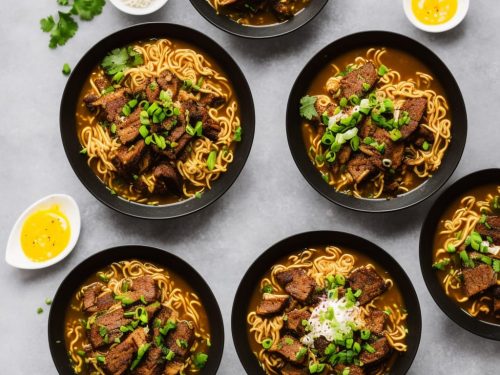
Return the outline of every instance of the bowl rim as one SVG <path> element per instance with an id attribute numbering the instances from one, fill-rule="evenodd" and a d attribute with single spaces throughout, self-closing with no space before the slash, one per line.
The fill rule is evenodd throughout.
<path id="1" fill-rule="evenodd" d="M 81 275 L 81 270 L 92 269 L 91 273 L 86 273 L 81 283 L 94 272 L 103 267 L 94 265 L 102 263 L 101 259 L 110 257 L 115 259 L 110 262 L 104 262 L 108 265 L 119 260 L 136 259 L 160 264 L 168 271 L 172 271 L 192 288 L 193 288 L 205 305 L 210 305 L 210 311 L 206 311 L 210 326 L 212 342 L 217 341 L 218 347 L 212 345 L 210 353 L 211 365 L 210 369 L 216 374 L 223 357 L 225 336 L 223 319 L 218 302 L 209 285 L 196 269 L 177 255 L 159 248 L 148 246 L 131 244 L 113 247 L 102 250 L 86 258 L 67 273 L 62 282 L 58 287 L 51 304 L 48 320 L 48 340 L 51 356 L 58 373 L 62 375 L 73 375 L 68 358 L 64 339 L 60 340 L 56 332 L 61 329 L 64 331 L 64 321 L 55 321 L 58 314 L 65 314 L 69 301 L 62 299 L 63 295 L 69 292 L 74 293 L 72 279 Z M 176 263 L 189 272 L 189 276 L 182 274 L 175 269 L 171 270 L 166 263 Z M 56 360 L 56 356 L 61 356 L 65 354 L 66 361 Z M 163 262 L 148 260 L 152 258 L 160 258 L 164 258 Z M 192 286 L 192 280 L 200 286 L 198 290 Z M 138 252 L 134 255 L 121 255 L 125 253 L 131 253 Z M 216 340 L 213 339 L 215 330 L 217 330 Z"/>
<path id="2" fill-rule="evenodd" d="M 229 53 L 213 39 L 199 31 L 179 24 L 162 22 L 145 22 L 126 27 L 109 34 L 97 42 L 83 54 L 68 78 L 60 101 L 59 121 L 60 135 L 65 153 L 74 173 L 89 192 L 99 201 L 113 210 L 135 218 L 151 220 L 161 220 L 174 219 L 195 213 L 207 207 L 219 199 L 236 181 L 243 169 L 248 159 L 252 147 L 255 131 L 255 108 L 251 90 L 243 71 Z M 76 103 L 77 94 L 71 89 L 79 83 L 77 75 L 89 70 L 89 65 L 96 65 L 99 59 L 94 56 L 100 49 L 121 47 L 135 40 L 149 38 L 161 37 L 184 40 L 197 39 L 197 43 L 189 42 L 212 58 L 217 62 L 228 77 L 238 81 L 237 87 L 233 82 L 234 93 L 240 103 L 244 101 L 245 105 L 240 105 L 240 117 L 244 124 L 242 141 L 237 144 L 233 162 L 229 165 L 228 170 L 215 181 L 211 189 L 205 191 L 200 199 L 190 198 L 170 204 L 155 206 L 136 203 L 110 194 L 106 186 L 85 163 L 91 174 L 86 170 L 81 161 L 74 153 L 71 143 L 75 141 L 72 137 L 78 138 L 76 134 L 68 134 L 73 128 L 69 129 L 65 124 L 65 118 L 71 118 L 68 122 L 74 125 L 74 115 L 70 115 L 67 108 Z M 174 33 L 191 36 L 184 38 L 168 36 Z M 133 37 L 137 34 L 148 34 L 143 37 Z M 119 42 L 124 39 L 128 42 Z"/>
<path id="3" fill-rule="evenodd" d="M 293 32 L 312 21 L 321 11 L 328 2 L 328 0 L 314 0 L 314 4 L 310 4 L 304 9 L 293 17 L 301 17 L 294 23 L 292 19 L 284 22 L 263 26 L 244 26 L 233 21 L 222 15 L 218 15 L 214 8 L 209 4 L 208 0 L 190 0 L 193 7 L 210 23 L 219 29 L 233 35 L 244 38 L 253 39 L 269 39 L 286 35 Z M 315 6 L 312 10 L 301 16 L 301 15 L 309 6 Z"/>
<path id="4" fill-rule="evenodd" d="M 457 26 L 463 21 L 466 16 L 468 12 L 470 3 L 469 0 L 458 0 L 458 6 L 457 10 L 455 14 L 451 19 L 444 23 L 436 25 L 428 25 L 423 23 L 416 18 L 412 10 L 411 4 L 413 0 L 402 0 L 402 3 L 405 15 L 412 25 L 421 30 L 426 32 L 433 33 L 439 33 L 451 30 Z"/>
<path id="5" fill-rule="evenodd" d="M 296 165 L 304 178 L 318 193 L 331 202 L 354 211 L 372 213 L 384 213 L 393 212 L 409 208 L 426 200 L 442 188 L 455 171 L 463 154 L 467 137 L 467 113 L 463 96 L 457 82 L 449 69 L 440 57 L 423 44 L 403 34 L 382 30 L 369 30 L 346 35 L 328 44 L 317 51 L 308 61 L 295 80 L 289 95 L 286 111 L 286 131 L 289 150 Z M 301 120 L 296 110 L 295 96 L 306 93 L 302 88 L 302 77 L 310 75 L 310 71 L 324 68 L 333 58 L 354 49 L 376 45 L 368 42 L 369 38 L 375 38 L 386 41 L 383 46 L 408 52 L 410 47 L 425 52 L 424 57 L 416 54 L 412 55 L 432 71 L 438 70 L 447 76 L 439 81 L 447 95 L 448 102 L 456 102 L 456 107 L 451 108 L 450 113 L 453 117 L 451 131 L 455 139 L 450 144 L 444 156 L 442 165 L 432 176 L 412 190 L 395 198 L 383 199 L 355 198 L 344 193 L 336 192 L 334 188 L 325 184 L 319 173 L 309 160 L 301 135 L 297 141 L 296 129 L 292 125 Z M 424 60 L 431 60 L 437 66 L 432 66 Z M 298 149 L 296 143 L 302 144 Z M 459 137 L 454 136 L 460 132 Z M 452 91 L 453 95 L 447 94 Z M 429 189 L 432 184 L 436 185 Z"/>
<path id="6" fill-rule="evenodd" d="M 466 312 L 444 292 L 443 288 L 431 266 L 432 264 L 433 251 L 428 251 L 429 248 L 434 249 L 433 243 L 436 230 L 439 222 L 447 208 L 463 195 L 472 189 L 485 185 L 489 183 L 494 183 L 494 179 L 500 182 L 500 168 L 490 168 L 476 171 L 463 176 L 442 192 L 428 212 L 422 224 L 419 241 L 419 260 L 421 273 L 428 291 L 434 301 L 445 315 L 456 324 L 460 327 L 476 335 L 493 340 L 500 341 L 500 322 L 496 324 L 480 320 L 471 316 Z"/>
<path id="7" fill-rule="evenodd" d="M 264 273 L 260 272 L 262 268 L 267 270 L 282 257 L 300 252 L 306 247 L 331 245 L 350 248 L 367 256 L 378 264 L 387 263 L 390 267 L 384 265 L 384 269 L 394 278 L 398 278 L 406 288 L 401 290 L 406 307 L 411 304 L 413 308 L 411 316 L 413 347 L 404 355 L 408 355 L 406 363 L 397 375 L 403 375 L 409 370 L 417 354 L 421 338 L 422 328 L 422 318 L 420 304 L 415 288 L 411 280 L 404 269 L 394 257 L 376 244 L 364 238 L 348 232 L 324 230 L 319 230 L 299 233 L 286 237 L 271 245 L 255 259 L 245 272 L 239 284 L 234 297 L 231 313 L 231 328 L 233 342 L 240 362 L 248 374 L 255 375 L 256 371 L 260 374 L 264 373 L 253 353 L 249 350 L 248 329 L 245 321 L 249 303 L 246 297 L 248 292 L 252 293 L 254 289 L 247 286 L 248 283 L 260 279 Z M 378 259 L 371 255 L 372 251 L 377 253 Z M 356 243 L 361 246 L 352 246 L 351 243 Z M 244 329 L 240 323 L 244 323 Z M 244 336 L 241 331 L 246 332 Z"/>

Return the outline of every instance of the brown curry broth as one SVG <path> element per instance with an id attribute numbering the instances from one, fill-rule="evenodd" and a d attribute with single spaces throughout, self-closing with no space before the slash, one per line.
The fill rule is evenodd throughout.
<path id="1" fill-rule="evenodd" d="M 419 72 L 431 75 L 434 79 L 431 84 L 430 88 L 439 94 L 445 96 L 445 93 L 441 85 L 428 67 L 409 53 L 396 49 L 378 46 L 374 46 L 378 49 L 385 48 L 387 51 L 382 58 L 383 63 L 390 69 L 396 70 L 400 73 L 402 81 L 412 78 L 416 78 L 414 73 Z M 332 60 L 329 65 L 322 69 L 313 81 L 307 92 L 307 95 L 319 95 L 317 94 L 329 95 L 325 87 L 327 80 L 336 73 L 330 64 L 335 64 L 342 71 L 349 64 L 354 63 L 356 57 L 360 56 L 365 57 L 367 48 L 359 48 L 339 56 Z M 403 179 L 405 187 L 407 187 L 410 192 L 428 179 L 418 177 L 409 167 Z M 315 125 L 311 125 L 306 121 L 302 121 L 302 133 L 307 151 L 311 146 L 309 139 L 309 128 L 314 134 L 318 134 Z M 358 190 L 363 197 L 369 198 L 372 193 L 377 190 L 372 181 L 366 181 L 358 186 Z M 335 182 L 339 180 L 343 172 L 339 171 L 334 174 L 326 161 L 322 167 L 315 166 L 323 174 L 329 173 L 333 175 Z M 354 184 L 349 184 L 342 192 L 350 194 Z M 381 198 L 385 199 L 393 196 L 382 193 Z"/>
<path id="2" fill-rule="evenodd" d="M 77 292 L 75 292 L 72 297 L 66 311 L 65 320 L 66 327 L 74 321 L 80 320 L 81 321 L 85 320 L 89 317 L 84 311 L 79 309 L 80 302 L 76 299 Z M 168 273 L 170 279 L 174 281 L 176 288 L 179 288 L 183 292 L 195 293 L 195 292 L 184 279 L 175 273 L 162 267 L 159 267 L 164 269 L 164 273 Z M 207 313 L 202 305 L 202 309 L 199 313 L 199 325 L 204 329 L 206 334 L 210 336 L 210 326 Z M 78 290 L 79 291 L 85 286 L 89 285 L 96 282 L 103 282 L 98 278 L 98 273 L 102 272 L 106 272 L 110 270 L 110 266 L 109 266 L 96 272 L 88 278 L 82 284 Z M 198 343 L 197 352 L 201 352 L 208 353 L 209 349 L 205 340 L 202 341 L 196 337 L 195 339 Z M 83 330 L 85 334 L 80 337 L 76 344 L 76 345 L 80 351 L 84 344 L 91 344 L 87 339 L 86 330 Z M 91 367 L 85 364 L 83 364 L 81 375 L 91 375 Z M 189 320 L 189 317 L 185 315 L 179 315 L 179 320 Z M 67 337 L 65 337 L 65 344 L 68 351 L 70 349 Z M 188 369 L 186 374 L 192 374 Z"/>
<path id="3" fill-rule="evenodd" d="M 402 311 L 406 310 L 403 296 L 398 286 L 394 283 L 392 287 L 380 296 L 377 299 L 375 304 L 379 309 L 383 310 L 385 305 L 392 308 L 395 303 Z M 349 254 L 354 256 L 355 260 L 353 269 L 370 264 L 373 265 L 378 274 L 384 279 L 391 278 L 390 274 L 377 263 L 365 255 L 359 253 L 350 249 L 341 248 L 343 254 Z M 261 300 L 262 294 L 259 281 L 259 285 L 253 292 L 249 306 L 248 313 L 256 311 L 257 306 Z M 252 332 L 248 332 L 248 338 L 252 352 L 259 353 L 262 348 L 261 344 L 257 343 Z M 391 357 L 385 361 L 387 370 L 390 369 L 397 359 L 399 355 L 397 351 L 393 351 Z M 319 257 L 326 255 L 325 251 L 325 247 L 312 247 L 318 250 L 311 258 L 311 261 Z M 291 255 L 286 255 L 274 264 L 280 264 L 288 266 L 293 263 L 287 258 Z M 288 294 L 281 287 L 277 288 L 273 284 L 273 293 L 278 294 Z M 272 268 L 262 276 L 261 280 L 265 278 L 271 280 L 271 276 Z M 304 249 L 296 254 L 306 250 Z"/>
<path id="4" fill-rule="evenodd" d="M 226 7 L 218 7 L 221 14 L 229 18 L 233 21 L 240 24 L 248 26 L 270 26 L 282 23 L 287 21 L 280 22 L 275 15 L 271 9 L 271 5 L 267 5 L 265 10 L 259 11 L 255 13 L 250 11 L 246 12 L 228 9 L 223 9 Z M 305 8 L 309 4 L 311 0 L 297 0 L 294 5 L 294 17 Z M 214 0 L 208 0 L 213 8 L 214 6 Z"/>
<path id="5" fill-rule="evenodd" d="M 454 214 L 461 206 L 460 201 L 467 196 L 473 196 L 476 198 L 476 202 L 486 200 L 487 195 L 490 194 L 494 196 L 499 194 L 497 188 L 498 184 L 489 184 L 471 190 L 464 194 L 451 205 L 449 206 L 441 217 L 439 223 L 434 239 L 433 263 L 448 257 L 452 258 L 457 257 L 457 263 L 459 265 L 458 254 L 445 254 L 439 257 L 436 257 L 436 252 L 439 248 L 443 248 L 446 240 L 451 235 L 442 234 L 438 233 L 444 230 L 444 221 L 452 218 Z M 468 301 L 460 303 L 456 300 L 466 296 L 461 288 L 454 290 L 450 289 L 449 297 L 466 312 L 471 308 L 474 302 L 484 295 L 483 293 L 470 297 Z M 500 316 L 496 317 L 491 313 L 488 314 L 481 311 L 475 318 L 492 323 L 500 324 Z M 444 280 L 450 269 L 449 265 L 445 270 L 435 270 L 436 274 L 441 285 L 444 290 Z"/>
<path id="6" fill-rule="evenodd" d="M 78 138 L 82 144 L 80 134 L 84 127 L 89 126 L 100 126 L 97 119 L 91 122 L 83 121 L 77 116 L 80 115 L 85 117 L 93 114 L 88 110 L 83 99 L 87 93 L 93 92 L 91 84 L 91 78 L 97 78 L 105 75 L 103 70 L 99 65 L 95 66 L 88 78 L 85 82 L 79 95 L 76 113 L 76 127 Z M 146 204 L 153 202 L 157 202 L 161 205 L 173 204 L 189 198 L 183 197 L 179 197 L 173 194 L 157 194 L 151 193 L 145 194 L 135 191 L 133 195 L 129 189 L 133 183 L 124 181 L 117 176 L 115 180 L 115 186 L 116 194 L 125 200 L 124 195 L 133 196 L 139 199 L 146 198 Z M 205 59 L 209 62 L 214 70 L 227 77 L 225 73 L 213 58 L 189 43 L 173 39 L 169 39 L 172 43 L 172 47 L 178 49 L 191 49 L 202 54 Z M 235 100 L 238 103 L 232 84 L 228 81 L 232 93 L 227 102 L 219 109 L 219 113 L 224 114 L 231 100 Z M 96 175 L 102 180 L 100 175 L 97 170 L 97 160 L 94 159 L 90 164 L 90 166 Z M 132 45 L 142 45 L 153 42 L 155 40 L 148 40 L 129 44 Z M 234 142 L 227 148 L 234 152 L 235 146 Z M 195 187 L 187 181 L 183 180 L 190 189 Z M 239 104 L 235 116 L 240 116 Z M 105 77 L 110 80 L 108 76 Z"/>

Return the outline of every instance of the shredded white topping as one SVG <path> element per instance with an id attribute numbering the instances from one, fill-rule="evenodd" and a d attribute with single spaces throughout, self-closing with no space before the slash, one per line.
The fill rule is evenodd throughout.
<path id="1" fill-rule="evenodd" d="M 359 327 L 363 325 L 363 321 L 361 317 L 361 310 L 357 301 L 354 305 L 344 297 L 336 300 L 328 299 L 323 300 L 313 311 L 308 321 L 309 331 L 306 335 L 301 338 L 301 342 L 305 345 L 309 346 L 313 345 L 314 339 L 323 336 L 329 341 L 333 341 L 336 339 L 342 339 L 346 336 L 350 335 L 354 327 Z"/>
<path id="2" fill-rule="evenodd" d="M 491 244 L 487 241 L 483 241 L 481 244 L 481 247 L 486 247 L 488 248 L 488 252 L 496 256 L 500 256 L 500 246 L 493 245 Z"/>
<path id="3" fill-rule="evenodd" d="M 122 0 L 125 4 L 125 5 L 136 8 L 145 8 L 149 6 L 154 0 Z"/>

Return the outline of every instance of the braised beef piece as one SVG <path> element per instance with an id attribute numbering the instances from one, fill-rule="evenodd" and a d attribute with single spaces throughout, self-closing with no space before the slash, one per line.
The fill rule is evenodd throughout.
<path id="1" fill-rule="evenodd" d="M 135 140 L 139 135 L 139 128 L 141 127 L 140 118 L 140 113 L 142 110 L 142 108 L 138 107 L 122 122 L 118 122 L 116 126 L 116 133 L 118 136 L 121 143 L 125 145 Z"/>
<path id="2" fill-rule="evenodd" d="M 410 122 L 407 124 L 402 126 L 400 129 L 402 135 L 402 139 L 408 138 L 417 128 L 425 112 L 427 105 L 427 99 L 422 97 L 423 98 L 411 98 L 406 100 L 400 108 L 400 112 L 407 111 L 410 117 Z"/>
<path id="3" fill-rule="evenodd" d="M 351 365 L 337 364 L 333 369 L 335 375 L 343 375 L 345 370 L 348 369 L 348 375 L 364 375 L 366 374 L 363 368 L 355 365 Z"/>
<path id="4" fill-rule="evenodd" d="M 373 137 L 373 135 L 378 128 L 378 126 L 373 123 L 370 117 L 365 117 L 362 121 L 361 125 L 359 129 L 358 135 L 361 139 L 362 140 L 367 137 Z"/>
<path id="5" fill-rule="evenodd" d="M 470 297 L 483 291 L 496 284 L 497 276 L 492 267 L 486 264 L 481 264 L 473 268 L 462 268 L 463 282 L 463 287 L 465 292 L 468 297 Z"/>
<path id="6" fill-rule="evenodd" d="M 355 154 L 349 161 L 347 164 L 347 170 L 351 175 L 355 182 L 358 184 L 362 182 L 367 178 L 371 176 L 377 169 L 374 162 L 374 158 L 367 156 L 363 154 Z"/>
<path id="7" fill-rule="evenodd" d="M 145 357 L 141 362 L 139 366 L 133 371 L 133 374 L 138 375 L 161 375 L 163 371 L 164 367 L 164 356 L 161 348 L 157 347 L 150 347 Z"/>
<path id="8" fill-rule="evenodd" d="M 174 361 L 167 362 L 163 373 L 161 374 L 164 375 L 179 375 L 184 365 L 180 362 L 174 360 Z"/>
<path id="9" fill-rule="evenodd" d="M 292 269 L 280 272 L 276 274 L 276 278 L 279 284 L 294 298 L 301 302 L 306 302 L 310 298 L 316 287 L 316 283 L 312 277 L 308 276 L 305 270 L 301 268 L 292 268 Z"/>
<path id="10" fill-rule="evenodd" d="M 126 372 L 134 359 L 139 348 L 147 342 L 147 334 L 143 328 L 138 328 L 133 332 L 123 341 L 109 350 L 109 351 L 105 356 L 105 362 L 103 366 L 107 374 L 112 375 L 120 375 Z"/>
<path id="11" fill-rule="evenodd" d="M 170 142 L 175 142 L 177 141 L 185 134 L 186 130 L 185 126 L 181 125 L 179 125 L 172 130 L 167 138 Z"/>
<path id="12" fill-rule="evenodd" d="M 359 356 L 359 360 L 366 366 L 370 366 L 378 363 L 386 358 L 391 352 L 391 348 L 386 338 L 383 337 L 370 344 L 376 352 L 372 353 L 365 350 L 362 351 Z"/>
<path id="13" fill-rule="evenodd" d="M 309 371 L 302 367 L 297 367 L 289 363 L 286 363 L 284 367 L 280 369 L 281 375 L 309 375 Z"/>
<path id="14" fill-rule="evenodd" d="M 161 89 L 168 92 L 169 91 L 173 99 L 178 93 L 180 87 L 182 83 L 181 82 L 174 74 L 167 70 L 160 74 L 160 76 L 157 80 L 158 83 Z"/>
<path id="15" fill-rule="evenodd" d="M 358 290 L 362 290 L 361 296 L 357 299 L 360 304 L 363 305 L 369 302 L 374 298 L 380 295 L 386 291 L 387 287 L 383 279 L 374 269 L 366 267 L 361 267 L 351 272 L 348 278 L 349 285 L 354 291 Z"/>
<path id="16" fill-rule="evenodd" d="M 387 314 L 380 310 L 373 310 L 368 316 L 365 321 L 365 328 L 369 330 L 372 333 L 378 336 L 383 336 L 385 324 L 387 320 Z"/>
<path id="17" fill-rule="evenodd" d="M 348 99 L 354 95 L 360 97 L 364 96 L 366 92 L 378 81 L 378 77 L 377 70 L 374 64 L 369 62 L 359 68 L 354 70 L 347 74 L 342 78 L 340 83 L 341 87 L 341 96 Z M 367 90 L 363 87 L 363 84 L 367 84 L 371 87 Z"/>
<path id="18" fill-rule="evenodd" d="M 172 165 L 166 164 L 161 164 L 155 167 L 153 174 L 155 178 L 155 192 L 162 194 L 171 193 L 176 195 L 180 195 L 182 190 L 181 185 L 182 187 L 181 179 L 177 171 Z"/>
<path id="19" fill-rule="evenodd" d="M 319 117 L 317 119 L 320 123 L 321 121 L 321 117 L 324 113 L 325 114 L 329 117 L 335 116 L 334 115 L 334 113 L 336 106 L 334 103 L 329 103 L 325 105 L 320 104 L 318 100 L 317 99 L 314 105 Z"/>
<path id="20" fill-rule="evenodd" d="M 384 148 L 383 152 L 380 152 L 372 146 L 364 144 L 360 145 L 360 151 L 367 155 L 375 166 L 384 172 L 390 169 L 397 170 L 401 165 L 403 160 L 404 148 L 404 144 L 401 142 L 393 142 L 389 134 L 385 129 L 377 128 L 371 137 L 379 144 L 383 144 Z M 389 160 L 388 165 L 384 164 L 384 160 Z"/>
<path id="21" fill-rule="evenodd" d="M 216 108 L 224 104 L 226 102 L 225 101 L 224 97 L 217 95 L 213 93 L 201 93 L 201 96 L 199 101 L 202 105 L 210 107 Z"/>
<path id="22" fill-rule="evenodd" d="M 302 309 L 301 310 L 295 309 L 288 313 L 287 316 L 284 327 L 289 331 L 300 338 L 306 334 L 305 326 L 301 323 L 305 320 L 307 321 L 310 318 L 311 314 L 309 311 Z"/>
<path id="23" fill-rule="evenodd" d="M 145 150 L 145 142 L 141 139 L 133 145 L 129 147 L 123 145 L 119 147 L 114 158 L 112 160 L 113 165 L 116 167 L 118 174 L 124 176 L 128 176 L 135 173 L 139 171 L 139 167 L 142 156 Z"/>
<path id="24" fill-rule="evenodd" d="M 174 330 L 170 331 L 165 339 L 165 346 L 175 353 L 176 358 L 184 358 L 189 352 L 194 340 L 194 330 L 190 327 L 188 323 L 184 321 L 178 321 L 177 326 Z"/>
<path id="25" fill-rule="evenodd" d="M 128 305 L 138 302 L 147 303 L 145 304 L 153 303 L 158 298 L 159 290 L 153 278 L 149 275 L 145 275 L 132 279 L 132 283 L 130 287 L 129 286 L 129 291 L 119 296 L 121 297 L 119 298 L 126 299 Z"/>
<path id="26" fill-rule="evenodd" d="M 434 143 L 435 139 L 434 133 L 425 127 L 421 124 L 420 124 L 417 129 L 414 133 L 414 138 L 416 139 L 412 142 L 419 147 L 421 147 L 426 141 L 429 143 Z"/>
<path id="27" fill-rule="evenodd" d="M 95 87 L 96 86 L 100 93 L 105 90 L 109 87 L 111 86 L 111 84 L 107 78 L 103 77 L 99 77 L 94 80 Z"/>
<path id="28" fill-rule="evenodd" d="M 256 314 L 263 316 L 271 316 L 279 313 L 283 311 L 286 306 L 288 305 L 290 298 L 288 295 L 277 295 L 269 293 L 264 293 L 261 300 L 258 305 L 256 309 Z"/>
<path id="29" fill-rule="evenodd" d="M 203 124 L 202 129 L 204 137 L 205 136 L 211 140 L 213 141 L 217 141 L 221 128 L 219 124 L 217 122 L 210 118 L 208 118 Z"/>
<path id="30" fill-rule="evenodd" d="M 183 113 L 188 110 L 189 114 L 189 123 L 194 126 L 198 121 L 205 122 L 209 116 L 207 109 L 203 106 L 199 104 L 194 100 L 188 100 L 182 103 Z"/>
<path id="31" fill-rule="evenodd" d="M 320 336 L 314 339 L 314 348 L 318 351 L 321 356 L 324 356 L 326 348 L 328 347 L 331 342 L 327 340 L 324 336 Z"/>
<path id="32" fill-rule="evenodd" d="M 84 290 L 83 297 L 83 308 L 85 312 L 90 313 L 94 313 L 106 310 L 110 307 L 116 302 L 113 297 L 112 293 L 108 292 L 101 292 L 104 286 L 102 283 L 96 282 Z"/>
<path id="33" fill-rule="evenodd" d="M 500 315 L 500 286 L 498 285 L 494 286 L 493 286 L 492 290 L 493 300 L 493 308 L 494 312 L 496 315 Z"/>
<path id="34" fill-rule="evenodd" d="M 336 156 L 336 161 L 340 164 L 342 165 L 347 163 L 348 162 L 350 158 L 352 153 L 352 149 L 349 144 L 344 144 L 339 151 Z"/>
<path id="35" fill-rule="evenodd" d="M 153 77 L 152 79 L 150 79 L 147 85 L 145 90 L 146 94 L 146 99 L 147 97 L 148 102 L 152 103 L 156 100 L 158 99 L 161 90 L 159 85 Z"/>
<path id="36" fill-rule="evenodd" d="M 476 231 L 478 232 L 485 238 L 489 236 L 493 240 L 493 244 L 500 245 L 500 216 L 496 216 L 492 215 L 493 216 L 487 216 L 485 223 L 478 223 L 476 227 Z"/>
<path id="37" fill-rule="evenodd" d="M 95 107 L 101 107 L 107 121 L 112 122 L 116 120 L 120 115 L 123 107 L 129 100 L 127 96 L 130 92 L 130 90 L 126 88 L 122 88 L 108 94 L 102 96 L 91 104 Z"/>
<path id="38" fill-rule="evenodd" d="M 120 330 L 120 326 L 127 326 L 131 321 L 130 319 L 124 317 L 124 312 L 123 308 L 119 307 L 98 316 L 93 324 L 92 323 L 88 332 L 88 338 L 93 348 L 96 349 L 107 345 L 113 343 L 115 339 L 123 336 Z"/>
<path id="39" fill-rule="evenodd" d="M 297 353 L 303 348 L 306 348 L 300 342 L 300 341 L 292 336 L 288 335 L 283 335 L 280 339 L 278 343 L 276 343 L 271 347 L 270 352 L 278 353 L 286 360 L 294 364 L 303 364 L 307 356 L 306 355 L 297 357 Z"/>
<path id="40" fill-rule="evenodd" d="M 153 338 L 160 336 L 160 329 L 165 326 L 165 325 L 169 320 L 173 321 L 177 321 L 178 316 L 177 312 L 174 311 L 167 307 L 163 306 L 161 306 L 161 307 L 154 319 L 153 330 Z"/>
<path id="41" fill-rule="evenodd" d="M 95 112 L 97 108 L 92 104 L 99 98 L 99 96 L 93 93 L 88 93 L 90 94 L 85 95 L 83 99 L 83 103 L 84 102 L 87 109 L 91 112 Z"/>

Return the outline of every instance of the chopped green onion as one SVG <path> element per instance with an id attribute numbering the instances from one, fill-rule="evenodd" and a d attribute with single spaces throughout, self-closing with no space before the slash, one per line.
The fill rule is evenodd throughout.
<path id="1" fill-rule="evenodd" d="M 122 71 L 117 72 L 112 78 L 113 83 L 114 82 L 118 82 L 123 78 L 124 74 Z"/>
<path id="2" fill-rule="evenodd" d="M 81 357 L 85 357 L 86 356 L 86 352 L 82 350 L 77 350 L 77 354 Z"/>
<path id="3" fill-rule="evenodd" d="M 151 343 L 145 343 L 147 344 L 142 344 L 139 348 L 137 353 L 137 357 L 135 359 L 132 363 L 130 369 L 132 371 L 136 368 L 145 354 L 148 350 L 151 345 Z"/>
<path id="4" fill-rule="evenodd" d="M 340 107 L 343 108 L 347 106 L 348 102 L 347 98 L 343 97 L 339 102 Z"/>
<path id="5" fill-rule="evenodd" d="M 208 355 L 204 353 L 196 353 L 193 358 L 193 362 L 195 366 L 196 367 L 200 369 L 204 368 L 208 359 Z"/>
<path id="6" fill-rule="evenodd" d="M 114 124 L 113 122 L 110 126 L 110 130 L 112 134 L 115 134 L 117 129 L 115 122 Z"/>
<path id="7" fill-rule="evenodd" d="M 428 151 L 430 147 L 430 144 L 426 141 L 424 141 L 422 145 L 422 149 L 425 151 Z"/>
<path id="8" fill-rule="evenodd" d="M 69 64 L 67 63 L 66 62 L 63 66 L 62 73 L 67 76 L 68 75 L 71 73 L 71 68 Z"/>
<path id="9" fill-rule="evenodd" d="M 460 255 L 460 259 L 461 259 L 465 266 L 470 267 L 474 267 L 474 263 L 469 257 L 466 251 L 464 250 L 462 250 L 459 255 Z"/>
<path id="10" fill-rule="evenodd" d="M 493 260 L 493 270 L 498 273 L 500 273 L 500 260 Z"/>
<path id="11" fill-rule="evenodd" d="M 207 159 L 207 167 L 209 171 L 212 171 L 214 169 L 216 161 L 217 156 L 217 152 L 215 151 L 211 151 Z"/>
<path id="12" fill-rule="evenodd" d="M 364 346 L 364 349 L 369 353 L 375 353 L 376 350 L 369 344 L 367 342 Z"/>
<path id="13" fill-rule="evenodd" d="M 444 270 L 446 266 L 450 263 L 450 259 L 448 258 L 446 258 L 442 260 L 434 263 L 432 266 L 435 269 L 440 270 Z"/>
<path id="14" fill-rule="evenodd" d="M 362 330 L 361 329 L 360 334 L 361 339 L 366 340 L 368 340 L 370 338 L 371 334 L 370 330 Z"/>
<path id="15" fill-rule="evenodd" d="M 80 154 L 85 155 L 87 154 L 87 148 L 82 148 L 79 152 Z"/>
<path id="16" fill-rule="evenodd" d="M 167 348 L 168 351 L 165 357 L 166 360 L 168 361 L 172 361 L 175 356 L 175 352 L 174 352 L 171 350 Z"/>
<path id="17" fill-rule="evenodd" d="M 139 131 L 140 135 L 144 138 L 148 136 L 149 132 L 149 131 L 145 125 L 141 125 L 143 126 L 140 126 Z"/>
<path id="18" fill-rule="evenodd" d="M 489 257 L 482 255 L 480 258 L 480 260 L 484 263 L 488 265 L 492 265 L 492 259 Z"/>
<path id="19" fill-rule="evenodd" d="M 46 298 L 45 301 L 46 306 L 47 305 L 51 305 L 52 303 L 52 299 Z"/>
<path id="20" fill-rule="evenodd" d="M 387 72 L 388 74 L 389 69 L 383 64 L 382 63 L 379 67 L 377 72 L 379 76 L 384 76 Z"/>
<path id="21" fill-rule="evenodd" d="M 359 149 L 360 139 L 358 135 L 357 135 L 350 139 L 350 145 L 353 151 L 357 151 Z"/>
<path id="22" fill-rule="evenodd" d="M 106 363 L 105 356 L 101 355 L 97 355 L 96 358 L 97 361 L 104 364 Z"/>
<path id="23" fill-rule="evenodd" d="M 271 284 L 268 284 L 264 285 L 264 286 L 261 291 L 263 292 L 261 293 L 271 293 L 273 292 L 273 288 Z"/>
<path id="24" fill-rule="evenodd" d="M 454 245 L 450 244 L 448 244 L 447 248 L 447 252 L 452 253 L 456 252 L 456 247 Z"/>
<path id="25" fill-rule="evenodd" d="M 363 82 L 362 86 L 363 90 L 363 91 L 367 91 L 370 90 L 371 86 L 367 82 Z"/>
<path id="26" fill-rule="evenodd" d="M 301 347 L 299 351 L 296 354 L 296 360 L 298 360 L 299 361 L 303 359 L 307 353 L 307 348 L 305 347 Z"/>
<path id="27" fill-rule="evenodd" d="M 42 314 L 44 310 L 42 309 L 44 308 L 38 307 L 37 310 L 37 314 Z"/>

